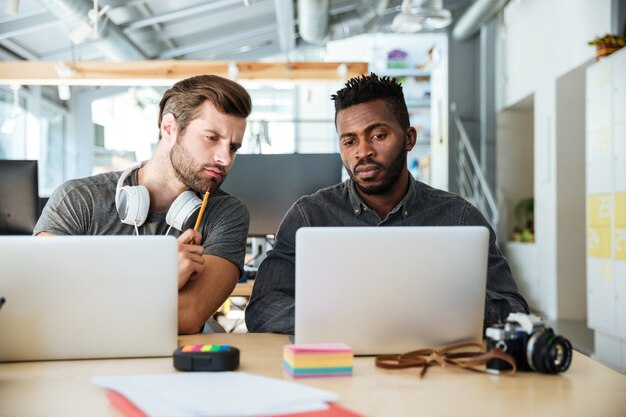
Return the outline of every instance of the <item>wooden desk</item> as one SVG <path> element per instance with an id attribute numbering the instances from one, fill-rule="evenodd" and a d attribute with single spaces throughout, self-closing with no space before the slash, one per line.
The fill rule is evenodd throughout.
<path id="1" fill-rule="evenodd" d="M 626 415 L 626 377 L 576 352 L 571 369 L 557 377 L 532 373 L 520 373 L 513 377 L 497 377 L 450 369 L 431 368 L 425 378 L 420 380 L 416 369 L 396 371 L 376 369 L 372 358 L 355 358 L 353 377 L 297 380 L 304 384 L 330 390 L 339 394 L 341 405 L 368 416 L 480 416 L 564 417 L 581 416 L 589 417 Z M 92 384 L 89 379 L 94 375 L 142 374 L 175 372 L 171 364 L 171 358 L 144 359 L 40 362 L 0 364 L 0 416 L 20 417 L 53 416 L 123 416 L 106 401 L 103 389 Z M 282 346 L 289 342 L 286 336 L 263 334 L 212 334 L 180 337 L 179 343 L 211 343 L 232 344 L 241 350 L 241 371 L 290 380 L 281 370 Z"/>
<path id="2" fill-rule="evenodd" d="M 254 280 L 249 280 L 243 283 L 237 283 L 235 287 L 229 297 L 225 300 L 223 304 L 217 311 L 227 316 L 231 309 L 231 302 L 230 297 L 244 297 L 249 299 L 251 296 Z"/>
<path id="3" fill-rule="evenodd" d="M 230 296 L 233 297 L 235 296 L 240 297 L 247 297 L 249 298 L 251 296 L 252 290 L 254 284 L 254 280 L 248 280 L 248 281 L 241 283 L 237 283 L 233 291 Z"/>

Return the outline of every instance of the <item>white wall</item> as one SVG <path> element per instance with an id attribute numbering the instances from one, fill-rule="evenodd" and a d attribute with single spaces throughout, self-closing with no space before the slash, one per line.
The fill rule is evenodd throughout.
<path id="1" fill-rule="evenodd" d="M 586 170 L 585 151 L 585 70 L 577 69 L 557 79 L 556 124 L 556 141 L 557 221 L 557 312 L 558 318 L 582 320 L 586 318 L 587 305 L 586 284 L 586 260 L 585 175 Z"/>
<path id="2" fill-rule="evenodd" d="M 504 12 L 504 25 L 505 35 L 500 38 L 504 45 L 504 65 L 506 73 L 503 98 L 505 107 L 512 105 L 535 91 L 540 80 L 553 80 L 579 66 L 589 62 L 594 57 L 594 49 L 587 45 L 587 41 L 598 35 L 610 32 L 611 24 L 610 18 L 611 0 L 522 0 L 510 2 Z"/>
<path id="3" fill-rule="evenodd" d="M 501 217 L 503 223 L 500 236 L 501 240 L 507 240 L 515 226 L 514 210 L 516 205 L 523 199 L 531 198 L 534 194 L 534 162 L 533 157 L 534 139 L 534 97 L 529 97 L 514 106 L 498 113 L 496 119 L 496 135 L 498 139 L 496 149 L 496 176 L 498 184 L 498 194 L 504 196 L 503 207 L 501 207 Z"/>
<path id="4" fill-rule="evenodd" d="M 430 185 L 436 188 L 445 190 L 449 190 L 449 122 L 448 117 L 449 113 L 448 86 L 448 57 L 447 42 L 442 41 L 439 46 L 440 48 L 440 59 L 433 66 L 431 70 L 431 160 Z"/>
<path id="5" fill-rule="evenodd" d="M 501 105 L 505 108 L 532 94 L 535 98 L 534 115 L 534 158 L 535 236 L 538 252 L 537 263 L 544 284 L 544 304 L 539 308 L 551 318 L 558 318 L 557 291 L 557 244 L 557 198 L 558 192 L 556 171 L 558 154 L 556 125 L 557 111 L 557 78 L 579 67 L 587 66 L 594 58 L 594 49 L 586 44 L 592 37 L 611 31 L 611 0 L 523 0 L 509 3 L 504 12 L 504 24 L 499 49 L 504 52 L 502 73 L 497 76 L 502 81 L 498 95 L 502 100 Z"/>
<path id="6" fill-rule="evenodd" d="M 501 218 L 498 231 L 498 235 L 501 241 L 505 242 L 502 247 L 520 292 L 525 298 L 532 312 L 544 313 L 541 309 L 545 304 L 544 300 L 543 281 L 537 267 L 537 246 L 532 243 L 516 243 L 507 241 L 515 225 L 514 208 L 520 201 L 534 196 L 534 97 L 530 96 L 513 106 L 497 113 L 496 122 L 496 174 Z"/>
<path id="7" fill-rule="evenodd" d="M 344 86 L 341 82 L 309 82 L 296 85 L 297 101 L 295 118 L 299 121 L 296 125 L 296 135 L 298 142 L 296 151 L 300 153 L 315 153 L 338 152 L 338 140 L 334 122 L 334 103 L 331 99 L 331 95 Z M 305 122 L 310 119 L 314 122 Z"/>

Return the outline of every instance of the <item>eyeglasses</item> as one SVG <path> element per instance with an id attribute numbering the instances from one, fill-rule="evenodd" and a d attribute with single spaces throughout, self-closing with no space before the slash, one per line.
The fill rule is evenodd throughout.
<path id="1" fill-rule="evenodd" d="M 506 362 L 511 365 L 511 369 L 506 371 L 500 371 L 497 375 L 513 375 L 516 371 L 516 367 L 515 360 L 499 348 L 495 348 L 487 352 L 482 344 L 474 342 L 469 342 L 447 346 L 437 349 L 422 349 L 409 352 L 402 354 L 396 354 L 380 355 L 376 357 L 375 363 L 377 367 L 388 369 L 401 369 L 415 367 L 422 367 L 420 378 L 423 378 L 429 367 L 437 365 L 444 367 L 450 367 L 459 368 L 481 373 L 493 373 L 483 367 L 487 362 L 493 359 L 499 359 Z M 478 349 L 470 351 L 464 349 L 472 349 Z"/>

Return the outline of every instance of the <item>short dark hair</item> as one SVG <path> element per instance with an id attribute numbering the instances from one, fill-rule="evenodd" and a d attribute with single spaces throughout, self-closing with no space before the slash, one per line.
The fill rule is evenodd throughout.
<path id="1" fill-rule="evenodd" d="M 177 122 L 179 135 L 183 133 L 188 125 L 197 115 L 199 107 L 206 101 L 211 102 L 221 113 L 246 118 L 250 115 L 252 104 L 250 96 L 242 86 L 235 82 L 215 75 L 199 75 L 179 81 L 165 92 L 160 102 L 160 108 L 158 123 L 160 129 L 163 116 L 168 113 L 172 113 L 175 117 Z"/>
<path id="2" fill-rule="evenodd" d="M 331 95 L 331 99 L 335 101 L 335 123 L 339 111 L 358 104 L 380 99 L 384 100 L 391 111 L 402 128 L 407 129 L 410 125 L 408 110 L 405 102 L 401 84 L 394 78 L 386 76 L 380 77 L 373 72 L 369 75 L 364 75 L 353 78 L 347 81 L 344 88 L 340 89 L 336 94 Z"/>

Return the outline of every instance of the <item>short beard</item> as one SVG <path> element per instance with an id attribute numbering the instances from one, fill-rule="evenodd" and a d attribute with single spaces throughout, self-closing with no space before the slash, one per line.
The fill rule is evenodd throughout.
<path id="1" fill-rule="evenodd" d="M 387 170 L 387 175 L 379 185 L 363 185 L 357 181 L 353 173 L 349 170 L 347 170 L 353 182 L 360 191 L 367 195 L 381 195 L 387 193 L 399 179 L 407 160 L 407 153 L 405 149 L 401 149 L 399 153 L 389 166 Z M 376 163 L 371 160 L 366 160 L 365 163 Z"/>
<path id="2" fill-rule="evenodd" d="M 199 193 L 204 193 L 210 188 L 213 190 L 219 188 L 225 177 L 225 173 L 223 173 L 222 181 L 217 181 L 213 178 L 204 178 L 201 174 L 204 170 L 204 166 L 197 164 L 192 156 L 180 142 L 178 137 L 170 153 L 170 161 L 175 173 L 177 179 L 194 192 Z"/>

